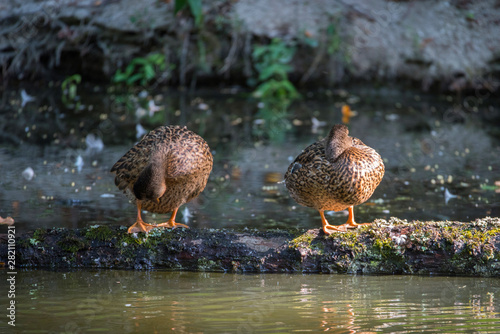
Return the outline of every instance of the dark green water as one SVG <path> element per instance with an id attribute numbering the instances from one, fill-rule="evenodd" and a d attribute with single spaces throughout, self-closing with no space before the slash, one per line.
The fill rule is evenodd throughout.
<path id="1" fill-rule="evenodd" d="M 315 275 L 282 274 L 270 275 L 247 275 L 151 271 L 90 271 L 58 272 L 38 270 L 18 272 L 16 298 L 17 312 L 15 333 L 169 333 L 283 333 L 298 332 L 369 333 L 412 333 L 416 332 L 449 333 L 500 332 L 500 280 L 491 278 Z M 4 278 L 1 291 L 6 291 Z M 2 321 L 0 327 L 6 329 L 6 324 Z"/>
<path id="2" fill-rule="evenodd" d="M 270 115 L 263 112 L 256 101 L 242 95 L 214 91 L 180 95 L 168 91 L 122 94 L 96 87 L 79 87 L 81 110 L 75 110 L 61 104 L 57 90 L 27 90 L 37 98 L 22 107 L 18 91 L 4 92 L 6 106 L 0 115 L 3 130 L 0 139 L 0 217 L 13 216 L 18 232 L 51 227 L 83 227 L 98 224 L 112 224 L 131 225 L 135 219 L 136 210 L 114 185 L 110 168 L 136 141 L 136 126 L 140 125 L 148 131 L 162 124 L 181 124 L 204 136 L 214 153 L 214 167 L 206 189 L 198 199 L 180 208 L 178 219 L 194 228 L 319 228 L 321 224 L 318 212 L 297 205 L 290 197 L 283 184 L 278 183 L 292 160 L 308 145 L 326 135 L 332 125 L 342 121 L 341 106 L 347 102 L 358 114 L 349 120 L 350 134 L 359 138 L 379 152 L 385 161 L 386 173 L 382 182 L 368 202 L 355 208 L 357 222 L 368 222 L 378 218 L 388 219 L 392 216 L 410 220 L 450 220 L 469 221 L 487 216 L 500 216 L 500 184 L 499 107 L 498 98 L 490 94 L 459 99 L 450 96 L 418 95 L 410 91 L 380 89 L 307 93 L 284 114 Z M 90 134 L 103 140 L 102 151 L 90 150 L 85 138 Z M 327 217 L 333 225 L 345 223 L 346 212 L 330 213 Z M 167 216 L 146 214 L 143 218 L 152 223 L 165 221 Z M 160 110 L 149 116 L 148 104 L 153 98 Z M 30 166 L 36 175 L 29 181 L 21 173 Z M 76 165 L 79 156 L 83 164 L 80 171 Z M 5 226 L 0 226 L 0 233 L 5 233 Z"/>

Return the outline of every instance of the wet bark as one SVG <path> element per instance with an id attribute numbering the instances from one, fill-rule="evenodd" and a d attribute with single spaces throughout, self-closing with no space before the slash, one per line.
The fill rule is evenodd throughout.
<path id="1" fill-rule="evenodd" d="M 157 269 L 251 273 L 270 273 L 283 272 L 316 273 L 383 274 L 426 274 L 488 276 L 500 276 L 500 218 L 486 218 L 467 223 L 459 222 L 407 222 L 392 218 L 388 221 L 376 220 L 372 225 L 344 233 L 337 233 L 327 236 L 319 229 L 296 231 L 274 230 L 270 231 L 213 229 L 183 229 L 167 230 L 159 229 L 148 234 L 128 235 L 125 227 L 103 225 L 79 229 L 41 229 L 16 236 L 15 250 L 16 256 L 16 268 L 95 268 L 118 269 Z M 7 263 L 8 238 L 2 237 L 0 241 L 0 261 Z"/>

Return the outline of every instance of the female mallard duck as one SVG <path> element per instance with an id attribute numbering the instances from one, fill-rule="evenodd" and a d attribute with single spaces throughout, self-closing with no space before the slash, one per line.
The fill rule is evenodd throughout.
<path id="1" fill-rule="evenodd" d="M 203 138 L 184 127 L 176 126 L 161 126 L 144 136 L 142 140 L 133 147 L 121 158 L 114 165 L 110 171 L 116 173 L 115 182 L 116 186 L 127 194 L 137 204 L 137 221 L 128 229 L 128 233 L 141 232 L 146 232 L 156 227 L 164 227 L 173 228 L 178 226 L 187 227 L 186 225 L 175 222 L 177 210 L 183 204 L 188 202 L 199 195 L 205 187 L 213 165 L 213 158 L 208 145 Z M 144 222 L 141 217 L 141 209 L 157 213 L 173 212 L 167 223 L 152 225 Z"/>
<path id="2" fill-rule="evenodd" d="M 369 199 L 383 178 L 385 167 L 379 154 L 373 149 L 367 146 L 359 139 L 348 136 L 348 128 L 344 125 L 340 124 L 333 126 L 327 137 L 307 147 L 295 160 L 289 167 L 285 175 L 285 184 L 293 199 L 301 205 L 314 208 L 319 211 L 322 220 L 323 230 L 326 234 L 330 234 L 334 231 L 347 231 L 347 227 L 353 227 L 366 224 L 358 224 L 354 222 L 353 206 L 358 205 Z M 349 217 L 345 224 L 338 226 L 333 226 L 328 223 L 324 215 L 325 210 L 339 211 L 349 209 Z"/>

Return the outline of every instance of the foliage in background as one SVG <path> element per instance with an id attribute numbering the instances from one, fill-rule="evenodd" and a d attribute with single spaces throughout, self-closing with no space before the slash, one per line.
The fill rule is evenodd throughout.
<path id="1" fill-rule="evenodd" d="M 261 118 L 261 125 L 255 128 L 254 131 L 257 135 L 266 134 L 273 141 L 283 141 L 286 130 L 290 128 L 290 124 L 287 118 L 287 109 L 293 100 L 298 99 L 300 96 L 293 84 L 288 80 L 288 73 L 293 69 L 290 65 L 296 50 L 295 47 L 285 44 L 281 39 L 274 38 L 269 45 L 256 46 L 252 54 L 254 65 L 258 73 L 258 85 L 254 91 L 253 96 L 259 99 L 262 107 L 257 116 Z"/>
<path id="2" fill-rule="evenodd" d="M 253 94 L 259 99 L 277 102 L 281 104 L 287 104 L 300 96 L 288 78 L 288 74 L 293 68 L 289 65 L 296 51 L 293 46 L 289 46 L 279 39 L 275 38 L 267 45 L 256 46 L 252 54 L 254 65 L 258 73 L 258 81 L 260 82 Z"/>
<path id="3" fill-rule="evenodd" d="M 81 102 L 77 101 L 75 106 L 73 103 L 78 99 L 77 92 L 77 88 L 81 81 L 81 75 L 77 74 L 73 74 L 64 80 L 61 85 L 61 90 L 62 94 L 61 99 L 63 103 L 66 107 L 70 107 L 72 108 L 79 109 L 80 103 Z"/>
<path id="4" fill-rule="evenodd" d="M 330 56 L 331 55 L 337 52 L 341 49 L 341 39 L 338 30 L 335 25 L 332 23 L 328 25 L 327 30 L 327 34 L 329 42 L 327 48 L 327 52 Z"/>
<path id="5" fill-rule="evenodd" d="M 133 59 L 127 66 L 123 72 L 119 68 L 116 72 L 113 78 L 113 82 L 118 83 L 124 83 L 129 86 L 134 85 L 138 83 L 142 86 L 146 86 L 150 81 L 159 77 L 167 68 L 165 56 L 163 54 L 153 53 L 145 57 L 138 57 Z M 169 68 L 170 71 L 173 68 Z"/>
<path id="6" fill-rule="evenodd" d="M 174 14 L 176 14 L 180 11 L 188 7 L 191 13 L 194 18 L 196 27 L 200 27 L 203 21 L 202 5 L 202 1 L 200 0 L 175 0 L 174 9 Z"/>
<path id="7" fill-rule="evenodd" d="M 339 28 L 340 24 L 340 18 L 332 18 L 333 21 L 328 26 L 326 30 L 327 40 L 327 53 L 334 62 L 347 69 L 352 69 L 351 53 L 351 49 L 346 47 L 347 44 L 343 41 Z M 330 79 L 334 81 L 331 82 L 338 82 L 339 77 L 334 78 L 336 72 L 335 68 L 330 68 Z"/>

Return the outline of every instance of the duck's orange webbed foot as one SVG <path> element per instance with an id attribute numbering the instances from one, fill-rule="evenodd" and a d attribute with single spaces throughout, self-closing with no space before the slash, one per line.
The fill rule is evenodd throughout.
<path id="1" fill-rule="evenodd" d="M 135 233 L 142 232 L 147 233 L 156 226 L 143 222 L 145 221 L 139 220 L 138 221 L 128 228 L 128 233 Z"/>
<path id="2" fill-rule="evenodd" d="M 177 212 L 178 208 L 176 208 L 172 213 L 171 217 L 170 218 L 167 222 L 156 225 L 155 227 L 161 227 L 172 228 L 181 227 L 188 228 L 190 227 L 186 225 L 181 223 L 177 223 L 176 224 L 175 219 Z"/>
<path id="3" fill-rule="evenodd" d="M 153 227 L 161 227 L 172 228 L 181 227 L 188 228 L 190 227 L 186 225 L 181 223 L 177 223 L 169 220 L 170 221 L 166 221 L 168 222 L 158 224 L 155 226 Z"/>
<path id="4" fill-rule="evenodd" d="M 330 235 L 334 232 L 347 232 L 347 228 L 343 225 L 338 226 L 334 226 L 329 224 L 323 226 L 323 230 L 325 234 Z"/>
<path id="5" fill-rule="evenodd" d="M 189 226 L 180 223 L 172 222 L 169 220 L 168 222 L 162 223 L 155 226 L 156 227 L 160 227 L 173 228 L 180 227 L 189 228 Z"/>
<path id="6" fill-rule="evenodd" d="M 138 200 L 136 203 L 137 207 L 137 217 L 136 221 L 133 225 L 129 227 L 128 232 L 129 234 L 134 233 L 142 232 L 147 233 L 156 226 L 144 222 L 142 219 L 141 214 L 141 201 Z"/>
<path id="7" fill-rule="evenodd" d="M 370 224 L 372 223 L 363 223 L 359 224 L 354 221 L 354 217 L 353 208 L 352 206 L 348 208 L 349 214 L 347 222 L 340 226 L 344 226 L 347 228 L 356 228 L 360 226 L 372 225 Z"/>
<path id="8" fill-rule="evenodd" d="M 326 219 L 323 211 L 319 211 L 322 220 L 323 230 L 325 234 L 330 235 L 334 232 L 345 232 L 347 231 L 347 227 L 344 223 L 344 225 L 336 226 L 330 225 Z"/>

